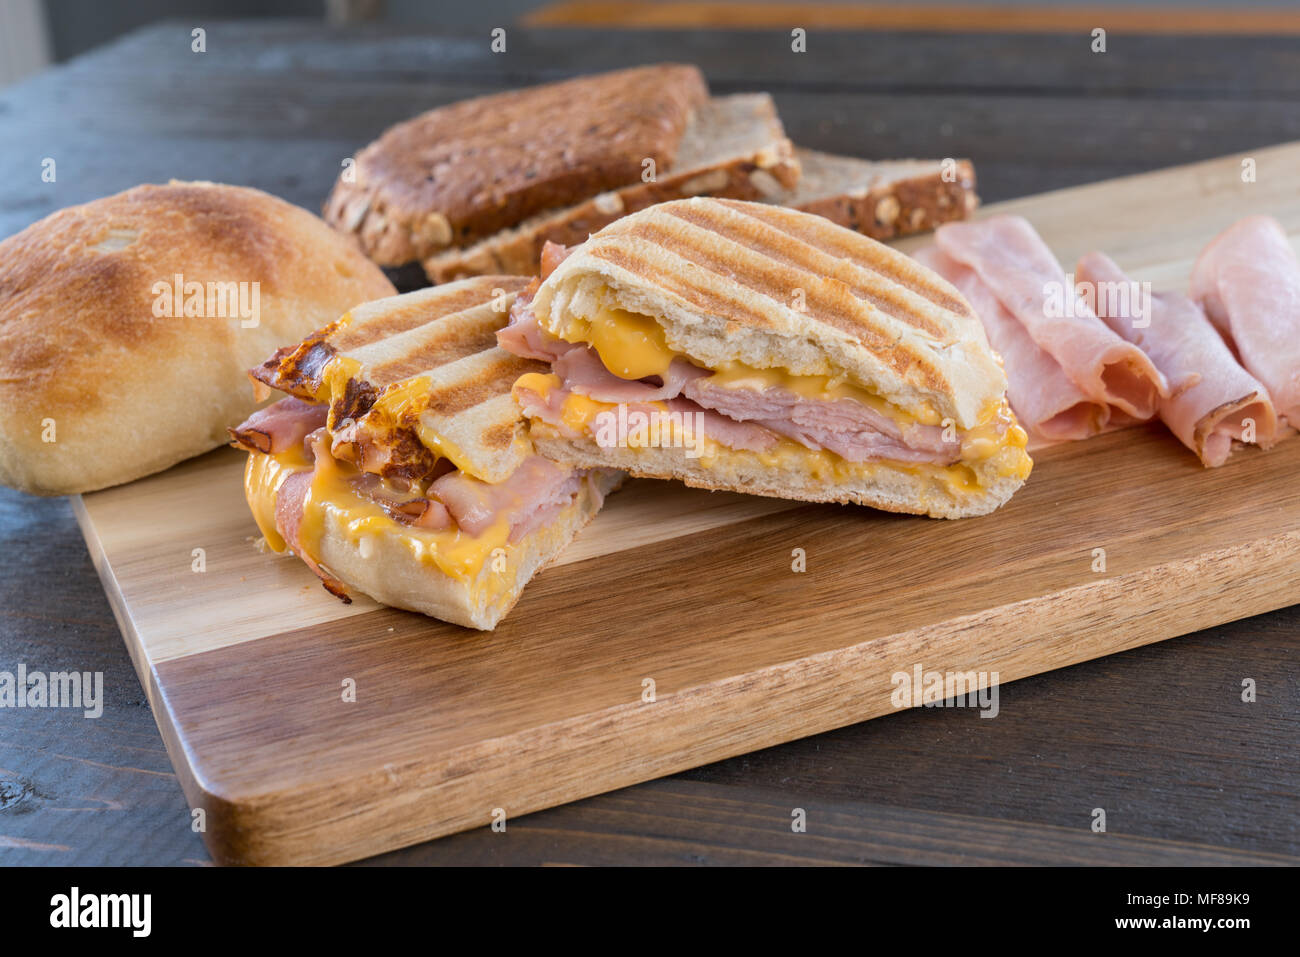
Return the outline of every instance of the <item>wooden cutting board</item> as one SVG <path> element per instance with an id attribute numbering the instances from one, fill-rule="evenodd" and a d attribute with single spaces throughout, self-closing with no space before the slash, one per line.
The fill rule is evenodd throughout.
<path id="1" fill-rule="evenodd" d="M 559 561 L 536 578 L 498 631 L 483 635 L 359 599 L 348 607 L 327 595 L 300 561 L 258 553 L 241 486 L 243 455 L 226 448 L 136 483 L 75 499 L 73 505 L 188 799 L 202 813 L 207 844 L 218 861 L 272 864 L 342 862 L 517 815 L 889 713 L 896 671 L 997 672 L 1002 683 L 1300 601 L 1300 441 L 1236 454 L 1222 469 L 1209 470 L 1158 426 L 1040 451 L 1030 480 L 1005 508 L 985 518 L 944 522 L 837 506 L 812 506 L 637 480 L 619 493 Z M 1256 182 L 1243 183 L 1241 156 L 991 206 L 1029 216 L 1068 268 L 1086 250 L 1104 248 L 1137 279 L 1184 287 L 1192 258 L 1213 235 L 1243 214 L 1266 211 L 1300 234 L 1300 143 L 1255 152 Z M 806 571 L 793 571 L 795 549 L 806 554 Z"/>

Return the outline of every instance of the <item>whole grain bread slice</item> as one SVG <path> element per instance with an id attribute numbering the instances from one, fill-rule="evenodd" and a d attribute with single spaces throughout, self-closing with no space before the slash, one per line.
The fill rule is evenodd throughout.
<path id="1" fill-rule="evenodd" d="M 916 159 L 874 161 L 836 155 L 800 148 L 795 153 L 803 172 L 797 185 L 765 200 L 824 217 L 879 241 L 929 231 L 946 222 L 967 218 L 978 206 L 973 163 L 965 159 L 928 160 Z"/>
<path id="2" fill-rule="evenodd" d="M 392 127 L 358 154 L 354 165 L 342 173 L 323 209 L 326 221 L 357 238 L 365 254 L 382 266 L 398 266 L 427 258 L 443 248 L 476 242 L 543 210 L 564 206 L 638 179 L 646 157 L 665 169 L 674 167 L 683 135 L 697 107 L 708 100 L 707 82 L 696 66 L 660 63 L 466 100 L 440 107 Z"/>
<path id="3" fill-rule="evenodd" d="M 584 241 L 592 233 L 623 216 L 660 202 L 700 195 L 755 200 L 785 195 L 799 180 L 799 166 L 769 94 L 758 93 L 714 97 L 698 107 L 688 123 L 679 144 L 675 161 L 669 169 L 657 168 L 651 181 L 638 178 L 621 188 L 605 191 L 562 209 L 545 212 L 472 245 L 443 251 L 424 260 L 425 273 L 436 284 L 477 274 L 535 274 L 542 248 L 548 241 L 570 246 Z"/>

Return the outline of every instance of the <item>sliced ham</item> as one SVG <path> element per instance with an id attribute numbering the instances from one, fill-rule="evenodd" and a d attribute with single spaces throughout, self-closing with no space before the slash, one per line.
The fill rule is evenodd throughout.
<path id="1" fill-rule="evenodd" d="M 548 362 L 559 358 L 575 346 L 570 343 L 551 337 L 542 330 L 533 308 L 533 300 L 539 282 L 535 280 L 525 291 L 519 294 L 511 306 L 509 324 L 496 332 L 498 345 L 507 351 L 519 356 Z"/>
<path id="2" fill-rule="evenodd" d="M 295 471 L 285 477 L 277 489 L 275 515 L 276 529 L 289 547 L 321 580 L 325 589 L 346 603 L 352 603 L 345 584 L 324 570 L 304 546 L 301 540 L 301 530 L 306 499 L 311 487 L 314 476 L 314 470 Z M 326 434 L 323 428 L 311 434 L 306 443 L 313 456 L 328 455 Z"/>
<path id="3" fill-rule="evenodd" d="M 1089 397 L 1067 376 L 1059 363 L 1033 340 L 1025 326 L 1007 310 L 975 271 L 952 258 L 935 244 L 914 252 L 913 257 L 954 285 L 975 310 L 995 351 L 1001 355 L 1008 380 L 1008 399 L 1018 419 L 1035 436 L 1048 441 L 1062 441 L 1088 438 L 1099 433 L 1111 417 L 1111 407 Z"/>
<path id="4" fill-rule="evenodd" d="M 722 387 L 705 378 L 692 381 L 686 386 L 686 395 L 703 406 L 738 421 L 754 421 L 766 428 L 799 442 L 812 450 L 827 449 L 850 461 L 863 462 L 885 459 L 951 464 L 960 458 L 961 440 L 945 441 L 940 426 L 911 425 L 905 434 L 891 418 L 852 398 L 811 399 L 775 385 L 762 389 Z"/>
<path id="5" fill-rule="evenodd" d="M 487 483 L 459 471 L 450 473 L 434 481 L 429 488 L 430 494 L 444 504 L 459 527 L 471 535 L 478 536 L 504 518 L 512 530 L 511 540 L 516 540 L 518 532 L 536 511 L 562 498 L 570 499 L 580 486 L 582 474 L 534 455 L 526 458 L 504 482 L 493 484 Z"/>
<path id="6" fill-rule="evenodd" d="M 1250 216 L 1224 231 L 1201 252 L 1192 269 L 1191 296 L 1199 301 L 1219 329 L 1229 336 L 1245 368 L 1267 388 L 1279 413 L 1290 425 L 1300 427 L 1300 264 L 1280 224 L 1269 216 Z"/>
<path id="7" fill-rule="evenodd" d="M 256 451 L 269 454 L 277 454 L 302 444 L 307 435 L 326 424 L 328 409 L 327 405 L 307 402 L 297 398 L 288 397 L 255 412 L 241 425 L 228 431 L 239 445 L 249 451 Z"/>
<path id="8" fill-rule="evenodd" d="M 936 241 L 945 254 L 974 270 L 1009 313 L 1021 323 L 1035 343 L 1057 361 L 1068 378 L 1092 401 L 1114 406 L 1136 419 L 1146 420 L 1155 415 L 1160 398 L 1168 394 L 1168 383 L 1143 351 L 1120 337 L 1104 324 L 1070 286 L 1056 258 L 1028 222 L 1021 217 L 1002 215 L 978 222 L 945 224 L 936 231 Z M 1065 315 L 1049 315 L 1048 299 L 1051 288 L 1059 290 Z"/>
<path id="9" fill-rule="evenodd" d="M 1096 297 L 1098 313 L 1109 326 L 1145 351 L 1169 381 L 1171 394 L 1160 402 L 1159 415 L 1180 441 L 1197 454 L 1208 468 L 1222 465 L 1230 455 L 1233 439 L 1243 440 L 1248 422 L 1254 422 L 1253 441 L 1265 447 L 1273 442 L 1276 428 L 1276 414 L 1267 389 L 1238 363 L 1220 335 L 1196 304 L 1175 292 L 1152 295 L 1151 311 L 1146 328 L 1135 326 L 1133 309 L 1123 310 L 1123 300 L 1100 295 Z M 1082 258 L 1075 270 L 1079 281 L 1093 285 L 1130 283 L 1128 277 L 1105 255 L 1096 251 Z"/>
<path id="10" fill-rule="evenodd" d="M 577 245 L 569 247 L 547 240 L 544 244 L 540 257 L 540 279 L 544 280 L 573 252 L 577 249 Z"/>
<path id="11" fill-rule="evenodd" d="M 760 423 L 741 421 L 702 407 L 695 401 L 679 396 L 666 402 L 669 411 L 700 418 L 683 419 L 689 429 L 694 427 L 697 421 L 704 436 L 728 448 L 759 452 L 770 451 L 778 442 L 778 435 Z"/>
<path id="12" fill-rule="evenodd" d="M 694 380 L 710 374 L 709 370 L 703 369 L 681 358 L 672 360 L 665 376 L 636 380 L 625 379 L 615 375 L 604 364 L 595 350 L 588 346 L 575 346 L 553 361 L 552 368 L 569 389 L 599 401 L 613 403 L 662 401 L 680 396 L 685 386 Z"/>
<path id="13" fill-rule="evenodd" d="M 385 480 L 375 473 L 361 472 L 348 481 L 358 493 L 383 508 L 394 519 L 413 527 L 436 531 L 449 528 L 453 522 L 444 504 L 419 493 L 418 488 L 399 478 Z M 449 465 L 441 474 L 445 474 L 455 468 Z"/>

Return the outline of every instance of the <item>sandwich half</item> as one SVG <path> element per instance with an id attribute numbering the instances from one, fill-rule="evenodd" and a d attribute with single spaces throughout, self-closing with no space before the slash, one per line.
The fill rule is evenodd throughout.
<path id="1" fill-rule="evenodd" d="M 345 602 L 353 588 L 387 605 L 409 609 L 471 628 L 491 630 L 516 602 L 525 584 L 573 539 L 623 477 L 615 469 L 573 469 L 535 455 L 509 389 L 520 376 L 546 370 L 542 364 L 498 349 L 495 338 L 525 281 L 516 277 L 483 277 L 364 304 L 295 345 L 286 346 L 250 373 L 256 382 L 287 395 L 230 431 L 237 446 L 250 452 L 244 483 L 251 511 L 271 551 L 293 551 Z"/>
<path id="2" fill-rule="evenodd" d="M 1006 401 L 1006 377 L 974 311 L 949 283 L 895 250 L 813 214 L 733 200 L 693 199 L 657 205 L 607 226 L 563 258 L 553 246 L 544 258 L 545 279 L 518 299 L 499 342 L 517 355 L 550 363 L 550 370 L 522 375 L 513 387 L 538 452 L 573 468 L 621 468 L 636 475 L 681 480 L 690 485 L 811 501 L 857 503 L 893 511 L 952 518 L 986 514 L 1005 502 L 1030 474 L 1025 435 Z"/>

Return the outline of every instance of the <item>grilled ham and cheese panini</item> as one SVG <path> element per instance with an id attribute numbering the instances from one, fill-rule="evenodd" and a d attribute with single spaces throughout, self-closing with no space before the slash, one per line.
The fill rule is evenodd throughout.
<path id="1" fill-rule="evenodd" d="M 622 475 L 607 469 L 580 470 L 558 465 L 533 453 L 509 389 L 520 376 L 545 370 L 545 365 L 498 349 L 494 339 L 525 280 L 514 277 L 482 277 L 361 305 L 298 344 L 283 348 L 250 374 L 259 384 L 288 394 L 231 431 L 237 445 L 249 451 L 245 496 L 270 549 L 294 551 L 321 578 L 328 590 L 346 600 L 351 587 L 389 605 L 414 610 L 469 627 L 491 630 L 513 605 L 534 573 L 557 555 L 596 512 Z"/>
<path id="2" fill-rule="evenodd" d="M 950 284 L 899 252 L 814 215 L 760 204 L 694 198 L 660 205 L 619 220 L 564 257 L 548 249 L 544 282 L 520 297 L 498 341 L 519 356 L 550 362 L 550 372 L 528 372 L 513 386 L 538 452 L 574 468 L 615 467 L 642 476 L 680 479 L 690 485 L 813 501 L 855 502 L 894 511 L 953 518 L 988 513 L 1006 501 L 1030 474 L 1025 435 L 1006 402 L 1006 377 L 973 310 Z"/>

